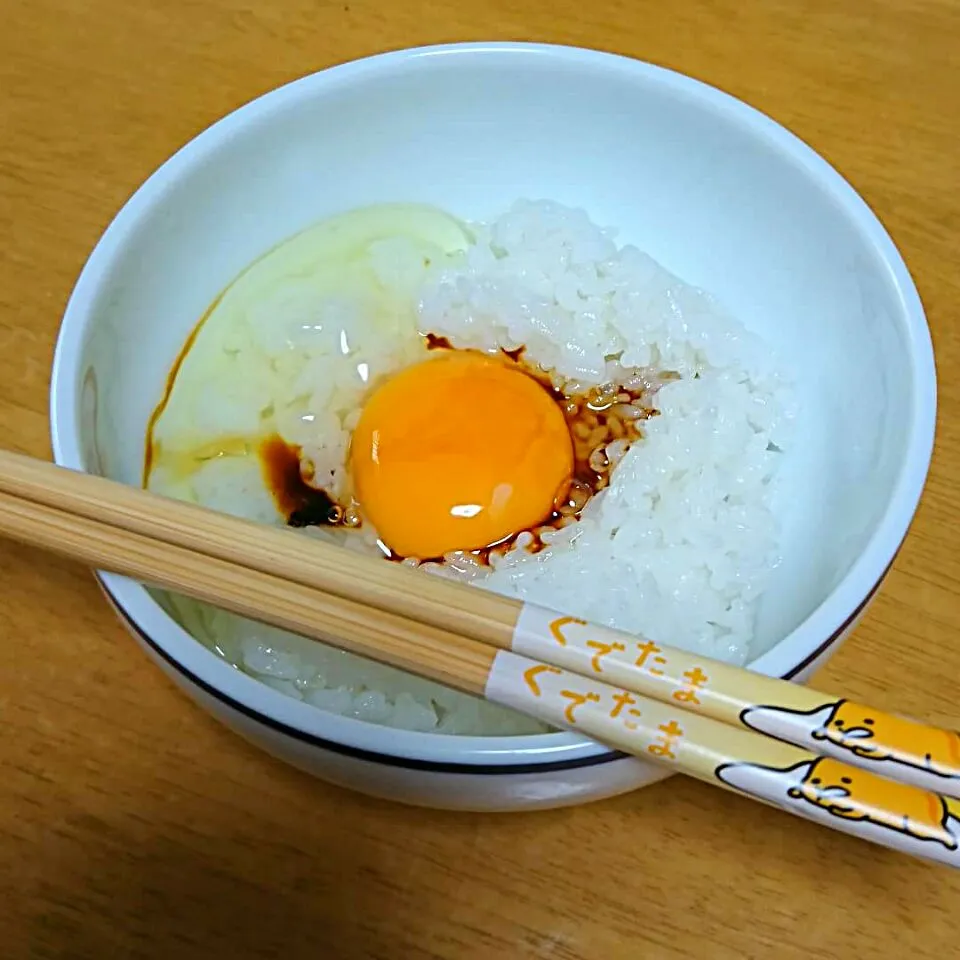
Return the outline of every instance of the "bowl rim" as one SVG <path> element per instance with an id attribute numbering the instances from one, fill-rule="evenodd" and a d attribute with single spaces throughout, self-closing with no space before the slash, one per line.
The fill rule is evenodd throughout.
<path id="1" fill-rule="evenodd" d="M 936 427 L 937 385 L 932 340 L 919 294 L 901 255 L 884 226 L 851 184 L 810 146 L 764 113 L 714 86 L 662 66 L 602 50 L 560 44 L 474 41 L 397 49 L 334 65 L 283 84 L 245 103 L 202 130 L 158 167 L 124 203 L 95 245 L 79 275 L 65 309 L 54 353 L 49 398 L 51 440 L 55 463 L 83 470 L 76 397 L 82 342 L 93 315 L 90 306 L 117 253 L 139 220 L 159 203 L 179 176 L 195 167 L 236 130 L 282 106 L 403 65 L 417 66 L 434 58 L 531 57 L 643 79 L 700 102 L 767 143 L 830 194 L 880 260 L 899 296 L 913 386 L 907 445 L 898 476 L 880 522 L 845 576 L 793 631 L 748 665 L 753 671 L 789 679 L 821 656 L 855 621 L 879 587 L 910 527 L 928 474 Z M 328 713 L 291 698 L 230 666 L 185 632 L 137 582 L 113 574 L 97 572 L 98 581 L 122 620 L 141 640 L 189 682 L 267 727 L 315 746 L 391 765 L 456 772 L 512 774 L 609 762 L 624 755 L 566 731 L 528 736 L 474 737 L 397 730 Z"/>

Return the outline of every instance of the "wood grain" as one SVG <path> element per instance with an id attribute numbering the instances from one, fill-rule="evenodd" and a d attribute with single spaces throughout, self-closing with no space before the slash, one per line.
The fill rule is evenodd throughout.
<path id="1" fill-rule="evenodd" d="M 364 799 L 315 782 L 248 747 L 178 695 L 116 625 L 84 569 L 5 543 L 0 549 L 0 954 L 5 958 L 437 958 L 776 958 L 947 957 L 957 951 L 959 876 L 843 837 L 696 783 L 675 781 L 597 805 L 560 812 L 498 817 L 427 813 Z M 128 194 L 171 152 L 219 115 L 279 83 L 339 60 L 417 43 L 478 38 L 551 40 L 609 48 L 679 69 L 741 96 L 793 129 L 839 167 L 886 222 L 915 275 L 933 327 L 941 379 L 941 422 L 929 488 L 909 539 L 867 620 L 816 683 L 871 703 L 956 726 L 960 617 L 960 568 L 955 535 L 960 517 L 960 384 L 947 374 L 960 357 L 957 184 L 959 0 L 689 0 L 675 10 L 652 0 L 446 0 L 272 0 L 173 0 L 153 5 L 106 0 L 2 0 L 0 62 L 0 444 L 38 455 L 48 453 L 46 393 L 50 357 L 65 299 L 90 247 Z"/>

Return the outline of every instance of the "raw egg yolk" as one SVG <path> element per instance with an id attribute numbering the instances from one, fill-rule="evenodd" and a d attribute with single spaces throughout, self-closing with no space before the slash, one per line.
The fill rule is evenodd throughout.
<path id="1" fill-rule="evenodd" d="M 553 512 L 555 498 L 565 490 L 574 469 L 572 442 L 563 412 L 545 389 L 531 377 L 501 359 L 471 350 L 444 353 L 403 370 L 372 392 L 353 434 L 350 461 L 357 499 L 385 545 L 398 556 L 428 559 L 450 551 L 482 549 L 541 522 Z"/>

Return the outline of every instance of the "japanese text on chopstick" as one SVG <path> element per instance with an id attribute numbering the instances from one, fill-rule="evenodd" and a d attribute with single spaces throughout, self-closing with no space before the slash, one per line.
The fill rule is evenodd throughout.
<path id="1" fill-rule="evenodd" d="M 534 698 L 559 698 L 563 703 L 562 714 L 567 724 L 575 728 L 583 726 L 583 711 L 597 710 L 620 723 L 623 728 L 642 737 L 644 749 L 654 757 L 665 760 L 676 760 L 676 749 L 684 735 L 683 725 L 674 718 L 658 723 L 655 713 L 662 715 L 659 704 L 647 707 L 653 715 L 644 720 L 643 699 L 627 690 L 605 687 L 593 690 L 589 680 L 548 665 L 536 664 L 523 670 L 523 680 L 526 688 Z M 599 730 L 599 725 L 587 723 L 587 732 Z M 547 679 L 552 679 L 550 685 L 546 686 Z"/>
<path id="2" fill-rule="evenodd" d="M 662 648 L 651 640 L 639 639 L 630 644 L 623 640 L 602 640 L 590 636 L 589 625 L 583 619 L 567 616 L 553 618 L 549 623 L 549 633 L 560 646 L 572 649 L 581 648 L 589 653 L 591 670 L 598 675 L 603 675 L 605 662 L 611 657 L 619 663 L 632 662 L 633 666 L 654 677 L 666 677 L 667 681 L 675 683 L 678 688 L 671 692 L 671 697 L 680 704 L 700 706 L 701 702 L 699 695 L 706 687 L 710 679 L 701 666 L 695 665 L 676 676 L 670 673 L 668 660 Z M 589 628 L 586 630 L 570 630 L 572 626 Z"/>

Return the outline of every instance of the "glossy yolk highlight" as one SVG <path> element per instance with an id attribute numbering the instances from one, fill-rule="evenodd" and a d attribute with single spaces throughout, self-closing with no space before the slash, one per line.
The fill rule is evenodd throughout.
<path id="1" fill-rule="evenodd" d="M 572 443 L 563 412 L 539 383 L 505 361 L 474 351 L 456 351 L 432 358 L 398 373 L 376 390 L 366 403 L 351 443 L 351 468 L 359 504 L 385 544 L 397 555 L 422 559 L 437 557 L 449 551 L 480 549 L 537 524 L 551 514 L 555 499 L 571 478 L 574 465 Z"/>

